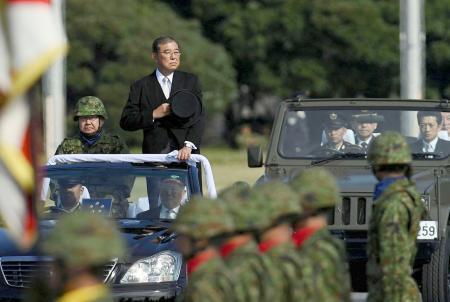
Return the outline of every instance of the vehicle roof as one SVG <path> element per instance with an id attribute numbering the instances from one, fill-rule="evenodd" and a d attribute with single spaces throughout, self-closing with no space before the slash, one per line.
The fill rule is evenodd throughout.
<path id="1" fill-rule="evenodd" d="M 420 100 L 389 98 L 316 98 L 314 99 L 287 99 L 283 101 L 284 104 L 301 107 L 328 107 L 333 106 L 356 107 L 386 107 L 395 108 L 393 107 L 402 108 L 417 108 L 417 110 L 425 108 L 438 108 L 443 111 L 450 111 L 450 100 Z"/>
<path id="2" fill-rule="evenodd" d="M 69 164 L 94 163 L 119 163 L 128 164 L 135 163 L 142 164 L 149 163 L 172 164 L 185 164 L 193 166 L 196 166 L 199 162 L 202 166 L 207 186 L 209 197 L 216 198 L 217 196 L 214 179 L 211 166 L 208 160 L 205 156 L 198 154 L 191 154 L 189 161 L 181 161 L 177 159 L 177 151 L 172 151 L 171 153 L 165 154 L 80 154 L 56 155 L 50 158 L 47 163 L 47 167 L 55 165 Z"/>

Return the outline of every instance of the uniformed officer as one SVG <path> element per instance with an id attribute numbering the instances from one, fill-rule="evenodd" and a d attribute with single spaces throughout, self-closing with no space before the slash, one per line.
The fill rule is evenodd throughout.
<path id="1" fill-rule="evenodd" d="M 351 286 L 346 254 L 344 245 L 340 240 L 332 236 L 327 228 L 327 211 L 334 207 L 339 197 L 339 189 L 332 174 L 323 168 L 313 168 L 303 171 L 290 182 L 291 187 L 297 194 L 296 199 L 303 207 L 303 212 L 300 218 L 295 224 L 294 234 L 292 238 L 297 249 L 298 254 L 301 258 L 306 257 L 308 260 L 313 262 L 314 268 L 316 293 L 315 300 L 320 301 L 350 301 Z"/>
<path id="2" fill-rule="evenodd" d="M 55 259 L 52 282 L 57 297 L 56 302 L 76 301 L 81 302 L 100 302 L 113 301 L 108 289 L 104 284 L 101 276 L 105 265 L 112 259 L 122 256 L 126 250 L 120 234 L 113 223 L 103 216 L 96 214 L 89 214 L 85 212 L 77 213 L 63 216 L 43 244 L 43 250 Z M 43 292 L 31 295 L 30 300 L 37 301 L 51 301 L 51 292 Z M 44 297 L 36 297 L 40 294 Z"/>
<path id="3" fill-rule="evenodd" d="M 80 179 L 72 177 L 67 177 L 58 180 L 58 190 L 59 194 L 55 195 L 56 196 L 55 205 L 47 209 L 46 214 L 50 214 L 73 213 L 79 211 L 81 208 L 81 204 L 83 192 L 86 188 L 82 184 Z"/>
<path id="4" fill-rule="evenodd" d="M 272 284 L 271 289 L 275 295 L 272 301 L 302 301 L 296 295 L 296 288 L 304 288 L 302 282 L 304 279 L 300 277 L 300 268 L 305 265 L 310 267 L 305 261 L 307 259 L 300 259 L 295 252 L 295 248 L 291 239 L 292 233 L 292 224 L 301 212 L 301 205 L 296 200 L 295 195 L 289 187 L 289 186 L 278 181 L 274 181 L 257 187 L 251 192 L 249 198 L 258 210 L 258 218 L 256 222 L 258 228 L 257 237 L 260 252 L 269 260 L 268 274 L 272 276 Z"/>
<path id="5" fill-rule="evenodd" d="M 374 133 L 378 126 L 378 124 L 384 120 L 383 116 L 378 114 L 378 113 L 367 110 L 361 110 L 361 111 L 352 115 L 352 124 L 355 131 L 355 143 L 363 149 L 366 154 L 369 147 L 375 137 Z"/>
<path id="6" fill-rule="evenodd" d="M 195 197 L 182 207 L 171 228 L 178 236 L 176 243 L 180 251 L 187 262 L 188 282 L 187 286 L 184 291 L 180 301 L 235 301 L 235 294 L 231 276 L 229 275 L 217 249 L 217 245 L 221 243 L 222 237 L 232 230 L 232 222 L 230 218 L 227 214 L 222 202 L 201 197 Z"/>
<path id="7" fill-rule="evenodd" d="M 119 136 L 107 133 L 103 128 L 104 123 L 107 118 L 107 114 L 104 105 L 100 99 L 94 96 L 86 96 L 79 99 L 75 107 L 74 120 L 78 122 L 79 133 L 73 137 L 65 138 L 61 144 L 58 147 L 55 154 L 108 154 L 129 153 L 128 147 L 126 145 Z"/>
<path id="8" fill-rule="evenodd" d="M 269 272 L 270 262 L 259 253 L 258 246 L 254 239 L 254 234 L 257 229 L 257 222 L 259 219 L 259 205 L 253 204 L 248 197 L 250 193 L 250 188 L 248 184 L 244 182 L 237 182 L 219 193 L 219 197 L 224 201 L 227 211 L 231 217 L 233 222 L 233 229 L 220 247 L 220 252 L 223 260 L 228 270 L 232 273 L 237 291 L 237 301 L 272 301 L 277 296 L 273 287 L 274 281 Z"/>
<path id="9" fill-rule="evenodd" d="M 79 133 L 73 137 L 65 138 L 58 147 L 55 154 L 109 154 L 130 153 L 128 148 L 119 136 L 110 134 L 103 129 L 104 122 L 107 118 L 106 110 L 103 103 L 99 98 L 92 96 L 86 96 L 79 99 L 75 108 L 74 120 L 78 122 Z M 121 217 L 125 217 L 128 209 L 128 202 L 126 198 L 128 197 L 134 180 L 128 176 L 123 179 L 123 186 L 119 189 L 108 184 L 107 178 L 105 178 L 105 185 L 89 186 L 90 192 L 92 198 L 111 198 L 113 201 L 112 212 L 114 216 Z M 85 182 L 89 185 L 89 179 Z"/>
<path id="10" fill-rule="evenodd" d="M 367 265 L 368 289 L 368 301 L 421 301 L 418 287 L 411 275 L 416 252 L 416 240 L 420 221 L 426 211 L 414 184 L 410 179 L 412 158 L 410 149 L 405 139 L 399 132 L 385 132 L 375 139 L 368 152 L 368 160 L 372 167 L 372 171 L 379 181 L 374 189 L 374 207 L 370 221 L 368 235 L 368 244 L 367 251 L 369 259 Z"/>
<path id="11" fill-rule="evenodd" d="M 344 136 L 346 135 L 347 131 L 347 124 L 344 118 L 339 114 L 334 112 L 328 114 L 323 124 L 327 140 L 327 141 L 322 147 L 323 152 L 327 150 L 348 153 L 363 153 L 363 150 L 358 146 L 350 143 L 344 140 Z"/>

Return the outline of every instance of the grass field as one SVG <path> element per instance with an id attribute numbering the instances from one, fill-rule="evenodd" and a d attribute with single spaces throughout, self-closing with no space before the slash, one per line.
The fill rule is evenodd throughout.
<path id="1" fill-rule="evenodd" d="M 208 158 L 211 164 L 213 171 L 216 187 L 218 191 L 222 189 L 236 181 L 245 181 L 252 185 L 264 172 L 263 168 L 248 168 L 247 163 L 247 153 L 245 149 L 239 150 L 234 150 L 227 147 L 220 146 L 216 146 L 212 147 L 202 147 L 202 154 Z"/>

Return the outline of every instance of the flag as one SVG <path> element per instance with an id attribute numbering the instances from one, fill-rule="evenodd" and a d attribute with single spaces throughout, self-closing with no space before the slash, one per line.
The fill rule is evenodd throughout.
<path id="1" fill-rule="evenodd" d="M 37 231 L 37 225 L 32 201 L 35 196 L 36 184 L 35 174 L 36 158 L 36 145 L 42 141 L 42 137 L 32 134 L 31 122 L 34 116 L 41 113 L 31 111 L 28 91 L 56 59 L 65 54 L 67 50 L 67 43 L 62 24 L 60 8 L 60 1 L 53 1 L 54 8 L 50 0 L 6 0 L 5 12 L 7 19 L 6 26 L 8 34 L 0 26 L 0 166 L 0 182 L 2 186 L 2 192 L 0 196 L 0 216 L 12 237 L 23 247 L 28 247 L 32 243 Z"/>
<path id="2" fill-rule="evenodd" d="M 33 85 L 50 66 L 56 60 L 66 53 L 68 48 L 66 37 L 64 33 L 61 15 L 61 1 L 39 0 L 7 0 L 7 7 L 6 9 L 9 33 L 11 54 L 12 84 L 11 88 L 7 96 L 10 99 L 22 94 Z"/>

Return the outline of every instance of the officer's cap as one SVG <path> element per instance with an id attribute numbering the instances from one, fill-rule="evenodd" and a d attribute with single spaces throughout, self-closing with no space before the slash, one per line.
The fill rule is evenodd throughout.
<path id="1" fill-rule="evenodd" d="M 323 124 L 325 128 L 330 129 L 337 129 L 348 126 L 344 118 L 339 114 L 335 112 L 330 112 L 332 113 L 328 113 L 325 120 Z"/>
<path id="2" fill-rule="evenodd" d="M 352 118 L 355 122 L 360 123 L 379 123 L 384 121 L 384 117 L 375 112 L 368 110 L 361 110 L 361 111 L 352 115 Z"/>

